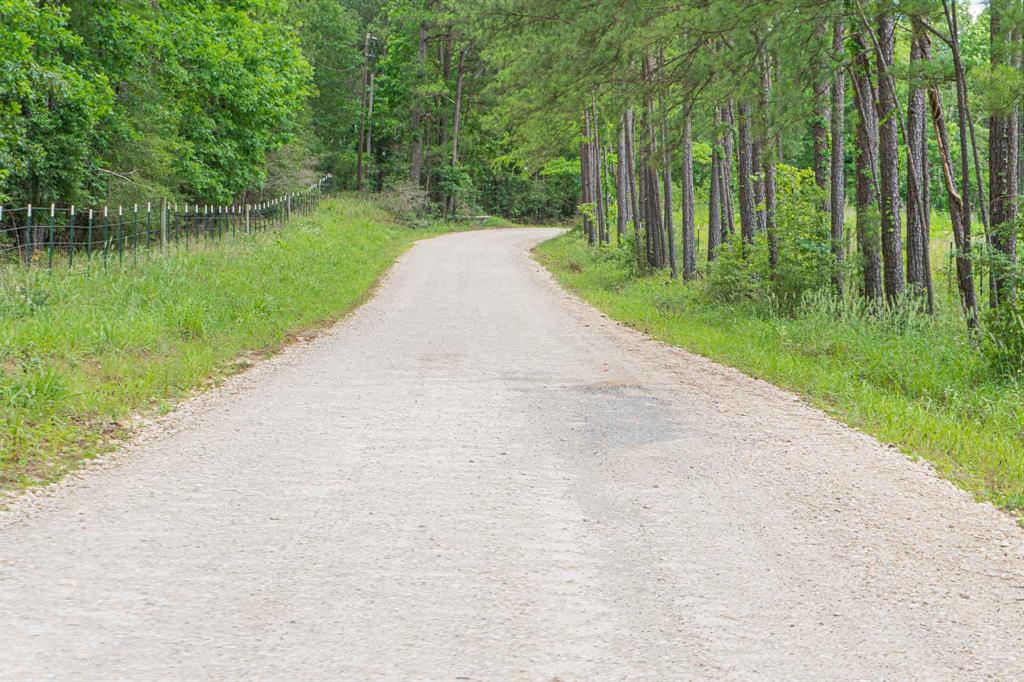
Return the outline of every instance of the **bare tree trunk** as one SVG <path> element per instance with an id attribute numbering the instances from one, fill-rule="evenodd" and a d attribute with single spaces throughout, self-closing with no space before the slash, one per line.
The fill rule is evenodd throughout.
<path id="1" fill-rule="evenodd" d="M 644 58 L 644 78 L 647 89 L 643 121 L 642 122 L 646 139 L 644 159 L 647 179 L 645 196 L 649 215 L 648 229 L 650 249 L 650 265 L 657 268 L 664 268 L 667 262 L 663 225 L 661 211 L 657 164 L 657 150 L 658 138 L 655 132 L 655 120 L 654 101 L 651 91 L 654 79 L 653 61 L 649 55 Z"/>
<path id="2" fill-rule="evenodd" d="M 688 113 L 684 121 L 682 172 L 682 242 L 683 264 L 683 277 L 688 280 L 697 277 L 697 266 L 694 187 L 692 138 L 692 124 L 691 117 Z"/>
<path id="3" fill-rule="evenodd" d="M 591 130 L 590 112 L 589 107 L 584 109 L 584 139 L 580 144 L 581 174 L 581 198 L 584 205 L 583 220 L 583 227 L 589 245 L 595 244 L 593 224 L 590 216 L 592 211 L 593 201 L 592 193 L 593 185 L 591 178 L 591 167 L 592 155 L 590 150 Z"/>
<path id="4" fill-rule="evenodd" d="M 599 121 L 595 96 L 593 104 L 593 129 L 592 152 L 594 159 L 594 166 L 595 171 L 593 180 L 594 184 L 595 208 L 597 210 L 598 238 L 599 243 L 607 243 L 608 239 L 607 217 L 604 192 L 602 183 L 603 173 L 603 163 L 600 140 Z"/>
<path id="5" fill-rule="evenodd" d="M 957 245 L 958 251 L 963 250 L 963 257 L 969 261 L 972 250 L 972 236 L 970 190 L 970 162 L 968 154 L 970 133 L 968 128 L 969 108 L 967 97 L 966 78 L 960 54 L 955 0 L 951 4 L 947 0 L 943 0 L 943 7 L 950 35 L 951 49 L 954 65 L 957 100 L 957 118 L 959 137 L 961 148 L 961 187 L 959 211 L 961 230 L 961 244 Z M 968 325 L 972 327 L 977 326 L 977 313 L 974 306 L 968 310 Z M 981 211 L 983 221 L 985 220 L 983 204 Z M 973 282 L 971 286 L 973 292 Z"/>
<path id="6" fill-rule="evenodd" d="M 452 133 L 452 143 L 450 164 L 453 171 L 458 168 L 459 160 L 459 147 L 462 112 L 462 104 L 464 84 L 465 61 L 468 51 L 468 46 L 460 51 L 457 69 L 456 84 L 456 92 L 454 106 Z M 456 197 L 454 191 L 449 191 L 446 203 L 446 214 L 450 216 L 455 214 L 456 206 Z"/>
<path id="7" fill-rule="evenodd" d="M 722 109 L 722 120 L 725 127 L 725 133 L 723 137 L 723 147 L 721 184 L 719 194 L 722 210 L 723 227 L 726 233 L 731 236 L 735 233 L 735 220 L 732 202 L 732 188 L 733 132 L 734 120 L 732 102 Z"/>
<path id="8" fill-rule="evenodd" d="M 750 106 L 742 102 L 739 106 L 738 120 L 737 169 L 738 176 L 739 198 L 740 229 L 743 243 L 752 245 L 757 229 L 755 211 L 755 204 L 754 191 L 752 180 L 753 172 L 753 152 L 750 127 Z"/>
<path id="9" fill-rule="evenodd" d="M 937 88 L 932 87 L 927 90 L 933 126 L 942 165 L 943 177 L 947 192 L 956 249 L 955 255 L 958 287 L 962 304 L 969 327 L 973 328 L 977 326 L 978 320 L 977 307 L 970 253 L 969 233 L 963 230 L 963 216 L 964 202 L 961 196 L 957 193 L 947 135 L 941 97 Z"/>
<path id="10" fill-rule="evenodd" d="M 617 161 L 615 173 L 617 216 L 617 231 L 619 243 L 623 243 L 626 235 L 626 230 L 630 212 L 630 204 L 627 197 L 628 193 L 626 166 L 627 162 L 625 122 L 623 117 L 623 123 L 619 130 L 617 150 Z"/>
<path id="11" fill-rule="evenodd" d="M 658 59 L 659 82 L 658 107 L 660 111 L 660 133 L 663 193 L 664 205 L 664 224 L 667 240 L 665 251 L 671 279 L 676 279 L 678 275 L 674 218 L 674 209 L 672 191 L 671 156 L 668 140 L 668 115 L 665 100 L 664 67 L 664 53 L 660 52 Z"/>
<path id="12" fill-rule="evenodd" d="M 761 165 L 764 193 L 763 203 L 764 227 L 767 233 L 769 252 L 769 266 L 773 270 L 777 267 L 779 258 L 779 249 L 776 225 L 776 159 L 777 147 L 772 143 L 770 131 L 774 128 L 770 108 L 772 92 L 771 65 L 771 55 L 767 53 L 762 56 L 761 73 L 761 110 L 764 140 L 761 150 Z"/>
<path id="13" fill-rule="evenodd" d="M 635 159 L 635 116 L 633 110 L 629 109 L 625 112 L 624 119 L 626 150 L 626 165 L 627 185 L 629 192 L 630 216 L 633 223 L 633 231 L 635 255 L 639 264 L 642 254 L 640 218 L 641 218 Z"/>
<path id="14" fill-rule="evenodd" d="M 1014 280 L 1008 266 L 1015 265 L 1017 260 L 1016 227 L 1018 192 L 1017 168 L 1018 164 L 1017 115 L 1015 108 L 1007 107 L 992 111 L 989 120 L 989 191 L 991 218 L 990 224 L 992 246 L 1007 259 L 1008 263 L 993 269 L 991 302 L 994 307 L 1013 298 Z M 1005 15 L 1010 3 L 1006 0 L 993 0 L 990 4 L 990 56 L 991 66 L 994 74 L 1006 67 L 1016 65 L 1011 51 L 1014 46 L 1013 33 Z"/>
<path id="15" fill-rule="evenodd" d="M 413 136 L 411 146 L 410 181 L 417 186 L 422 185 L 423 147 L 423 134 L 421 129 L 422 115 L 422 98 L 417 94 L 412 111 L 411 131 Z M 423 79 L 423 71 L 425 67 L 427 43 L 427 26 L 425 22 L 420 22 L 417 55 L 417 83 Z"/>
<path id="16" fill-rule="evenodd" d="M 831 90 L 832 97 L 831 126 L 831 174 L 830 189 L 831 250 L 835 261 L 835 270 L 833 276 L 833 285 L 838 295 L 843 294 L 843 263 L 845 255 L 845 235 L 844 231 L 845 207 L 845 148 L 844 144 L 845 106 L 845 83 L 844 68 L 841 63 L 844 51 L 844 27 L 842 18 L 837 16 L 833 29 L 833 55 L 837 63 L 833 75 Z"/>
<path id="17" fill-rule="evenodd" d="M 879 158 L 882 257 L 884 270 L 884 287 L 887 300 L 893 304 L 904 291 L 904 279 L 902 255 L 902 235 L 900 215 L 899 150 L 898 118 L 895 84 L 891 71 L 894 61 L 895 39 L 895 22 L 891 7 L 886 4 L 877 17 L 877 41 L 876 56 L 878 79 Z"/>
<path id="18" fill-rule="evenodd" d="M 721 112 L 716 108 L 714 118 L 716 137 L 712 152 L 712 157 L 709 184 L 708 229 L 707 259 L 709 263 L 715 259 L 721 244 L 723 231 L 720 196 L 722 180 L 722 153 L 720 144 L 721 140 L 717 135 L 721 125 Z"/>
<path id="19" fill-rule="evenodd" d="M 664 219 L 667 236 L 667 259 L 671 278 L 675 280 L 678 276 L 676 257 L 675 232 L 673 210 L 672 183 L 671 168 L 670 162 L 666 162 L 663 167 L 662 176 L 664 207 Z M 668 155 L 667 151 L 663 154 Z"/>
<path id="20" fill-rule="evenodd" d="M 858 112 L 856 170 L 856 224 L 858 249 L 862 258 L 863 281 L 863 295 L 870 300 L 880 300 L 883 293 L 880 254 L 878 192 L 876 161 L 878 157 L 878 124 L 874 101 L 874 87 L 872 83 L 866 45 L 861 34 L 854 34 L 854 41 L 857 47 L 854 97 Z"/>
<path id="21" fill-rule="evenodd" d="M 364 145 L 366 122 L 367 99 L 369 92 L 369 48 L 371 36 L 369 32 L 365 33 L 364 45 L 362 79 L 362 90 L 360 108 L 360 118 L 358 134 L 357 153 L 356 187 L 359 192 L 363 189 L 364 167 Z"/>
<path id="22" fill-rule="evenodd" d="M 830 92 L 830 84 L 829 75 L 823 70 L 820 79 L 815 85 L 815 109 L 812 123 L 813 147 L 813 164 L 816 184 L 822 189 L 827 191 L 829 179 L 829 156 L 828 133 L 831 115 L 829 98 Z M 823 20 L 816 31 L 816 38 L 822 42 L 826 41 L 827 29 L 827 22 Z M 827 204 L 822 210 L 828 209 Z"/>
<path id="23" fill-rule="evenodd" d="M 753 195 L 753 200 L 755 208 L 755 232 L 764 231 L 766 227 L 765 218 L 765 189 L 762 165 L 763 153 L 765 144 L 759 135 L 753 135 L 751 149 L 751 164 Z"/>
<path id="24" fill-rule="evenodd" d="M 907 186 L 907 282 L 911 292 L 926 299 L 928 312 L 933 311 L 933 298 L 929 248 L 930 236 L 930 204 L 928 174 L 928 151 L 927 118 L 924 87 L 920 83 L 920 63 L 930 61 L 930 50 L 929 39 L 920 17 L 912 17 L 913 33 L 910 53 L 911 77 L 915 79 L 908 101 L 907 130 L 908 177 Z"/>

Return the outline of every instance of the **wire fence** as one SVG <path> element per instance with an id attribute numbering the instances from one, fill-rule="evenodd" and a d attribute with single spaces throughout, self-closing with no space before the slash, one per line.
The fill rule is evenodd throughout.
<path id="1" fill-rule="evenodd" d="M 184 246 L 212 242 L 228 236 L 245 235 L 285 226 L 293 217 L 311 214 L 323 197 L 334 189 L 334 177 L 327 175 L 302 191 L 290 193 L 265 202 L 227 205 L 175 204 L 164 201 L 96 209 L 50 206 L 0 207 L 0 265 L 8 267 L 52 267 L 63 264 L 71 265 L 80 260 L 123 261 L 126 254 L 134 255 L 144 250 L 166 249 L 171 243 Z"/>

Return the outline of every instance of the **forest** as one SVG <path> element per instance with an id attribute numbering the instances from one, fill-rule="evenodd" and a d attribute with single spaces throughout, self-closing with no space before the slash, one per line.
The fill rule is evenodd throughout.
<path id="1" fill-rule="evenodd" d="M 894 312 L 958 318 L 998 375 L 1013 377 L 1024 371 L 1024 269 L 1020 264 L 1024 5 L 1020 0 L 969 3 L 952 0 L 697 0 L 614 3 L 573 0 L 373 0 L 103 0 L 50 2 L 0 0 L 2 75 L 0 85 L 0 204 L 101 206 L 158 199 L 211 204 L 258 200 L 303 186 L 328 172 L 350 189 L 379 195 L 408 215 L 452 219 L 494 214 L 525 223 L 567 221 L 596 249 L 629 265 L 630 277 L 657 274 L 698 283 L 709 304 L 752 303 L 770 315 L 793 316 L 814 299 L 886 316 Z M 16 234 L 17 213 L 7 212 L 6 234 Z"/>

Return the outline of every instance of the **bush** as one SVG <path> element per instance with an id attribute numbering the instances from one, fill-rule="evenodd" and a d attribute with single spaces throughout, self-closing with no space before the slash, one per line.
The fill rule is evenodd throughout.
<path id="1" fill-rule="evenodd" d="M 1024 378 L 1024 305 L 1019 298 L 1015 301 L 1006 303 L 988 312 L 985 318 L 984 333 L 982 344 L 982 350 L 993 369 L 1001 375 L 1012 378 Z"/>
<path id="2" fill-rule="evenodd" d="M 815 183 L 812 171 L 779 165 L 777 177 L 777 196 L 776 229 L 779 257 L 775 269 L 770 267 L 767 235 L 763 232 L 758 233 L 753 244 L 742 245 L 737 236 L 723 246 L 718 257 L 709 269 L 708 292 L 712 298 L 729 303 L 751 301 L 768 306 L 773 311 L 792 314 L 808 294 L 828 289 L 836 263 L 831 251 L 831 239 L 826 215 L 818 209 L 824 201 L 824 193 Z"/>

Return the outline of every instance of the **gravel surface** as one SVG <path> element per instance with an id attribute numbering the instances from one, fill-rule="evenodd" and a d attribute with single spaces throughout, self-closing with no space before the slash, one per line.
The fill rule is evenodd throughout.
<path id="1" fill-rule="evenodd" d="M 6 680 L 329 680 L 1024 679 L 1024 532 L 998 510 L 975 502 L 924 466 L 805 405 L 792 394 L 654 341 L 616 324 L 558 288 L 527 250 L 557 231 L 520 229 L 466 233 L 420 242 L 398 262 L 374 299 L 327 333 L 256 366 L 148 428 L 132 445 L 58 484 L 20 497 L 0 517 L 0 678 Z"/>

